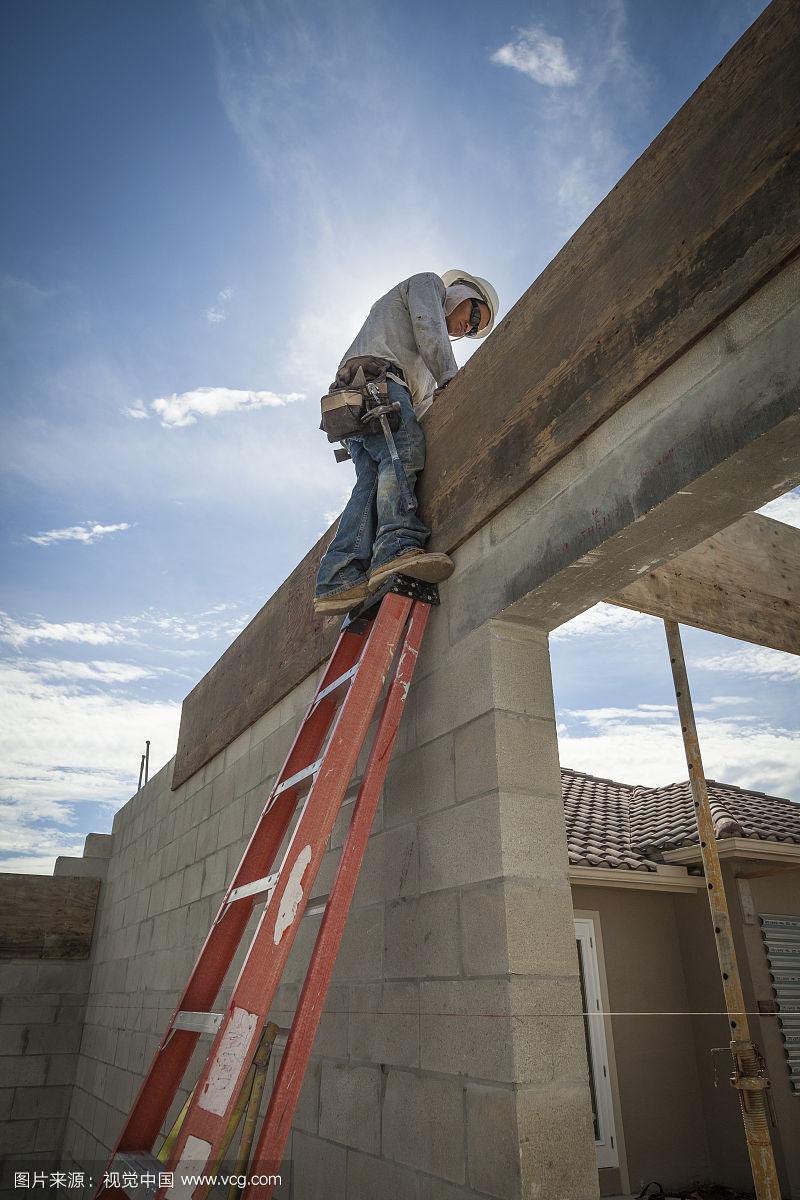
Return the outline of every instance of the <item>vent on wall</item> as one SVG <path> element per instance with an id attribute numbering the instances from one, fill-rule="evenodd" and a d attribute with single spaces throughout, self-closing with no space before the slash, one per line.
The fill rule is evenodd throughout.
<path id="1" fill-rule="evenodd" d="M 800 1094 L 800 916 L 773 914 L 759 914 L 779 1022 L 793 1091 Z"/>

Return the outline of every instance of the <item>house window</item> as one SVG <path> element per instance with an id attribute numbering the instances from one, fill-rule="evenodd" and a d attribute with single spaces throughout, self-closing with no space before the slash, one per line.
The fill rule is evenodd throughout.
<path id="1" fill-rule="evenodd" d="M 593 921 L 589 918 L 575 918 L 575 928 L 584 1016 L 584 1025 L 598 1167 L 616 1167 L 619 1163 L 613 1119 L 613 1109 L 604 1022 L 602 1010 L 597 952 Z"/>

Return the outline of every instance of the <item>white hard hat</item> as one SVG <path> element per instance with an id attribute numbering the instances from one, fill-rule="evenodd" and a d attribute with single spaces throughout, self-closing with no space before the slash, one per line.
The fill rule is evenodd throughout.
<path id="1" fill-rule="evenodd" d="M 452 269 L 445 272 L 442 277 L 445 286 L 449 287 L 456 283 L 461 282 L 472 285 L 485 300 L 490 310 L 490 319 L 486 327 L 478 332 L 474 337 L 483 338 L 492 330 L 499 306 L 499 301 L 496 290 L 491 283 L 487 280 L 460 269 Z"/>

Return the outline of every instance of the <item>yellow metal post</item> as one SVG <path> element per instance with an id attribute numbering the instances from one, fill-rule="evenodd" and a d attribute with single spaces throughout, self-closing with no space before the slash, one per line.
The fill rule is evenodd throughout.
<path id="1" fill-rule="evenodd" d="M 777 1174 L 769 1129 L 766 1089 L 770 1086 L 764 1062 L 756 1045 L 751 1039 L 738 967 L 700 750 L 678 623 L 666 618 L 664 622 L 700 842 L 700 846 L 714 930 L 728 1020 L 733 1068 L 730 1080 L 738 1092 L 757 1200 L 781 1200 Z"/>

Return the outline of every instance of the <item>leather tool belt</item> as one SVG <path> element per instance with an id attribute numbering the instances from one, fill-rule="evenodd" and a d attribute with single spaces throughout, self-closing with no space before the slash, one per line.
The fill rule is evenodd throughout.
<path id="1" fill-rule="evenodd" d="M 372 356 L 359 356 L 347 360 L 341 367 L 328 393 L 321 398 L 321 418 L 320 429 L 325 432 L 330 442 L 339 442 L 354 436 L 382 432 L 378 418 L 370 419 L 369 410 L 375 403 L 374 397 L 367 391 L 367 383 L 376 386 L 382 404 L 388 404 L 387 370 L 403 378 L 402 370 L 388 360 Z M 393 412 L 387 416 L 390 428 L 393 432 L 399 428 L 401 417 L 399 412 Z"/>

